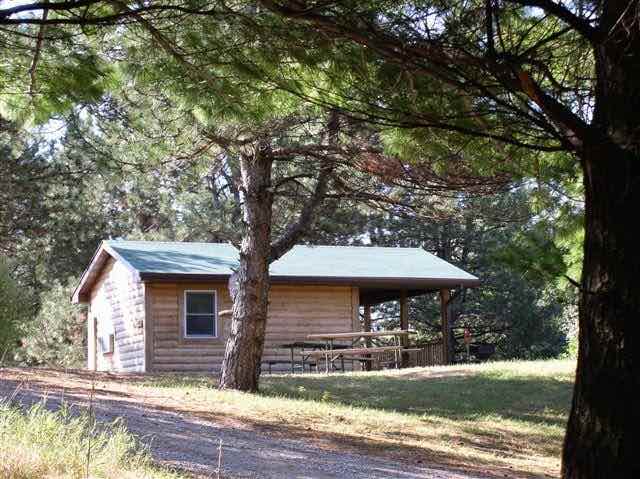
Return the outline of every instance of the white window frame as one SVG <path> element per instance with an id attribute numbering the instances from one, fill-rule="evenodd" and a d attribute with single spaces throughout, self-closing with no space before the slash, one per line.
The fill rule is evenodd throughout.
<path id="1" fill-rule="evenodd" d="M 199 290 L 189 289 L 183 291 L 183 338 L 188 339 L 215 339 L 219 337 L 218 324 L 218 315 L 217 292 L 216 290 Z M 214 310 L 213 315 L 215 335 L 201 334 L 194 335 L 192 334 L 187 334 L 187 293 L 212 293 L 214 298 Z"/>
<path id="2" fill-rule="evenodd" d="M 107 347 L 107 351 L 104 352 L 107 354 L 111 354 L 115 353 L 115 330 L 114 332 L 107 335 L 107 342 L 108 340 Z"/>
<path id="3" fill-rule="evenodd" d="M 115 350 L 115 332 L 112 332 L 102 336 L 96 336 L 100 352 L 105 356 L 114 354 Z"/>

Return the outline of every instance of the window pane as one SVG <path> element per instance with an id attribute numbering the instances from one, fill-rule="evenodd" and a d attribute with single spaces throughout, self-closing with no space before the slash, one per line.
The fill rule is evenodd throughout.
<path id="1" fill-rule="evenodd" d="M 186 297 L 186 308 L 187 314 L 214 314 L 214 294 L 210 292 L 187 292 Z"/>
<path id="2" fill-rule="evenodd" d="M 215 336 L 215 323 L 213 315 L 198 315 L 188 314 L 186 318 L 186 332 L 187 336 L 192 335 L 206 335 Z"/>

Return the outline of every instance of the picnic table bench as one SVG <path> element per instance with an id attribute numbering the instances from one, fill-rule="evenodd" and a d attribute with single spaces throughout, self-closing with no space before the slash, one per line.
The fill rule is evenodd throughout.
<path id="1" fill-rule="evenodd" d="M 284 364 L 289 364 L 291 373 L 294 373 L 297 368 L 301 369 L 304 373 L 306 366 L 309 366 L 309 371 L 313 367 L 318 365 L 314 362 L 308 360 L 311 356 L 309 353 L 326 348 L 326 343 L 322 342 L 300 341 L 296 341 L 291 343 L 282 344 L 278 346 L 279 348 L 288 349 L 290 350 L 290 359 L 263 360 L 263 364 L 267 364 L 270 375 L 271 374 L 273 365 Z M 336 344 L 333 349 L 342 349 L 349 347 L 346 345 L 342 345 Z M 300 349 L 300 359 L 296 361 L 295 351 Z"/>
<path id="2" fill-rule="evenodd" d="M 303 373 L 307 364 L 310 370 L 316 364 L 311 362 L 306 361 L 302 361 L 298 364 L 287 359 L 270 359 L 268 360 L 263 360 L 262 363 L 267 365 L 269 374 L 272 374 L 272 367 L 276 365 L 290 365 L 292 374 L 297 369 L 301 369 Z"/>
<path id="3" fill-rule="evenodd" d="M 267 365 L 270 374 L 272 370 L 272 366 L 282 364 L 289 364 L 291 373 L 301 369 L 303 373 L 308 365 L 310 371 L 313 366 L 318 371 L 318 364 L 323 358 L 325 363 L 325 372 L 329 372 L 330 367 L 337 370 L 345 370 L 345 358 L 355 361 L 366 362 L 373 362 L 375 359 L 372 354 L 394 351 L 393 360 L 387 362 L 399 367 L 399 361 L 402 354 L 421 350 L 417 348 L 408 348 L 403 345 L 403 339 L 416 332 L 404 330 L 393 330 L 391 331 L 366 331 L 356 332 L 311 334 L 306 337 L 311 341 L 297 341 L 279 345 L 279 348 L 290 349 L 290 359 L 276 359 L 264 360 L 263 364 Z M 371 344 L 385 338 L 391 338 L 393 344 L 389 345 Z M 366 340 L 365 347 L 357 346 L 357 342 Z M 335 341 L 347 341 L 350 340 L 351 344 L 340 344 Z M 296 358 L 296 350 L 299 350 L 299 359 Z M 340 367 L 335 363 L 340 360 Z"/>

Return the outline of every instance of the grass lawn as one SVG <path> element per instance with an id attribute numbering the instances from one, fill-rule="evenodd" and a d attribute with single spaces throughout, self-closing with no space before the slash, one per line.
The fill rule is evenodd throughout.
<path id="1" fill-rule="evenodd" d="M 564 428 L 570 405 L 575 363 L 568 360 L 508 362 L 363 373 L 290 375 L 263 376 L 259 395 L 214 390 L 215 378 L 204 376 L 181 376 L 165 375 L 142 380 L 143 388 L 170 388 L 172 398 L 184 398 L 201 408 L 249 423 L 270 427 L 274 433 L 305 435 L 317 440 L 321 447 L 364 448 L 412 462 L 479 471 L 501 477 L 558 477 Z"/>

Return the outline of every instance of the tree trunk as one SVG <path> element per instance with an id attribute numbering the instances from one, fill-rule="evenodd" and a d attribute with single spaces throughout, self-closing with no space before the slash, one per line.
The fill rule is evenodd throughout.
<path id="1" fill-rule="evenodd" d="M 638 369 L 638 332 L 640 317 L 640 259 L 638 239 L 633 223 L 640 208 L 640 157 L 611 156 L 585 161 L 586 214 L 583 274 L 579 322 L 579 352 L 573 402 L 565 440 L 562 477 L 566 479 L 604 478 L 609 477 L 619 479 L 640 477 L 640 457 L 635 443 L 640 416 L 637 395 L 640 390 L 640 373 Z"/>
<path id="2" fill-rule="evenodd" d="M 596 50 L 597 93 L 592 137 L 580 155 L 584 177 L 585 195 L 585 235 L 579 318 L 579 352 L 573 402 L 564 444 L 562 477 L 566 479 L 607 478 L 628 479 L 640 477 L 640 456 L 636 442 L 640 413 L 637 396 L 640 386 L 638 335 L 640 316 L 640 256 L 636 222 L 640 209 L 640 36 L 637 26 L 637 1 L 633 6 L 627 0 L 605 2 L 601 29 L 608 36 Z"/>
<path id="3" fill-rule="evenodd" d="M 271 220 L 273 199 L 271 188 L 271 172 L 272 162 L 266 149 L 257 149 L 253 152 L 241 155 L 240 162 L 243 201 L 242 209 L 245 231 L 241 245 L 239 269 L 230 278 L 230 290 L 233 302 L 231 331 L 226 346 L 219 389 L 235 389 L 245 391 L 256 391 L 258 387 L 268 308 L 268 298 L 270 285 L 269 274 L 269 264 L 271 244 Z"/>

